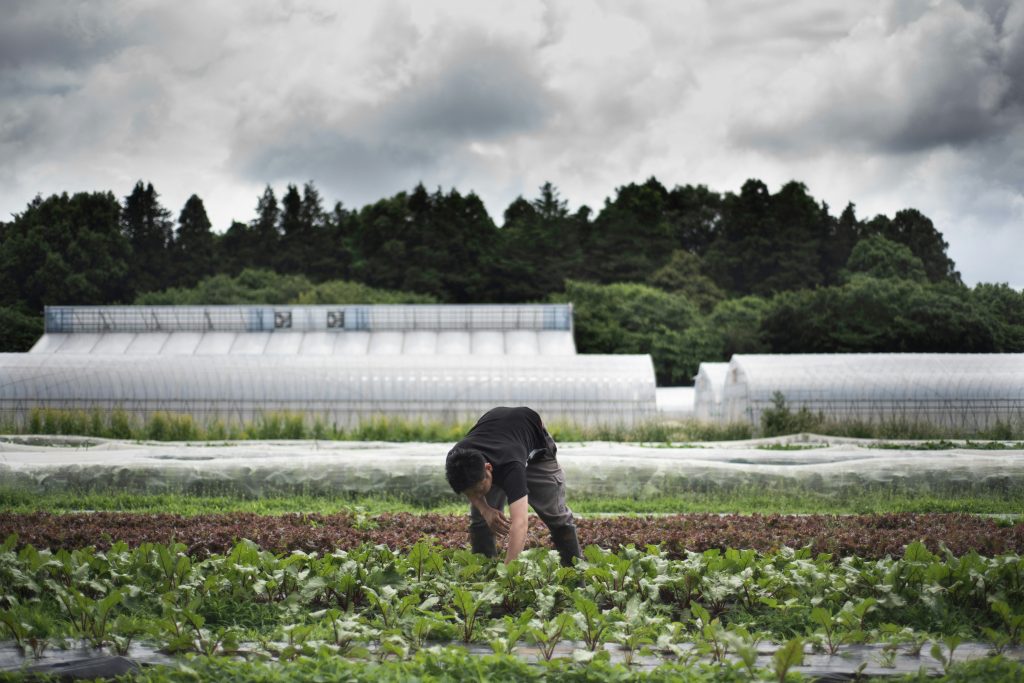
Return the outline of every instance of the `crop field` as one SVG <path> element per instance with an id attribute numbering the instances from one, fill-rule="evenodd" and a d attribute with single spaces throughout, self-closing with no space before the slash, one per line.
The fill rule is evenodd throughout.
<path id="1" fill-rule="evenodd" d="M 542 523 L 531 516 L 526 552 L 508 566 L 466 551 L 466 505 L 437 487 L 438 446 L 363 444 L 344 446 L 302 441 L 203 445 L 33 439 L 0 441 L 0 607 L 0 681 L 85 667 L 134 666 L 133 680 L 439 680 L 745 681 L 878 680 L 1024 681 L 1024 492 L 1019 443 L 761 441 L 733 444 L 568 444 L 560 449 L 585 557 L 572 567 L 560 567 Z M 619 489 L 625 476 L 644 483 L 631 495 Z M 414 474 L 430 486 L 407 488 Z"/>

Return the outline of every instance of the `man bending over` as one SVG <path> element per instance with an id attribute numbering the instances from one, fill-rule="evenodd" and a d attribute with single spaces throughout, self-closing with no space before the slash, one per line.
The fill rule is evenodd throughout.
<path id="1" fill-rule="evenodd" d="M 467 435 L 452 448 L 446 458 L 446 478 L 455 492 L 466 496 L 471 501 L 469 534 L 473 551 L 491 557 L 496 556 L 495 536 L 508 539 L 505 564 L 514 560 L 523 549 L 527 532 L 527 504 L 531 506 L 548 528 L 563 565 L 572 566 L 572 557 L 581 557 L 573 516 L 566 504 L 564 474 L 556 459 L 557 447 L 535 410 L 525 407 L 497 407 L 485 413 Z M 509 517 L 503 513 L 506 501 L 509 505 Z"/>

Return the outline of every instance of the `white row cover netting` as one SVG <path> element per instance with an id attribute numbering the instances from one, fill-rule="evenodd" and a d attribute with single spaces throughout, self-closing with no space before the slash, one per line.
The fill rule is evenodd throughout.
<path id="1" fill-rule="evenodd" d="M 39 490 L 111 490 L 205 494 L 232 493 L 256 497 L 275 493 L 345 495 L 386 493 L 424 502 L 453 495 L 444 478 L 444 456 L 452 444 L 390 443 L 321 441 L 291 442 L 233 442 L 228 444 L 196 445 L 34 437 L 20 441 L 13 438 L 0 440 L 0 484 Z M 565 472 L 569 503 L 578 496 L 652 497 L 721 490 L 803 491 L 827 496 L 841 491 L 878 489 L 928 492 L 933 495 L 964 495 L 995 491 L 1011 497 L 1024 491 L 1024 450 L 991 451 L 960 449 L 944 451 L 885 450 L 852 443 L 795 451 L 766 450 L 758 447 L 780 441 L 719 443 L 706 447 L 654 448 L 614 443 L 559 443 L 558 459 Z"/>
<path id="2" fill-rule="evenodd" d="M 804 407 L 829 419 L 844 421 L 923 423 L 963 430 L 985 429 L 1000 423 L 1014 425 L 1024 424 L 1024 354 L 796 354 L 792 355 L 735 355 L 730 361 L 722 390 L 722 421 L 759 424 L 764 411 L 772 407 L 774 392 L 781 392 L 789 408 L 796 411 Z M 698 405 L 702 402 L 701 389 L 698 384 Z"/>
<path id="3" fill-rule="evenodd" d="M 694 415 L 697 420 L 712 422 L 721 420 L 722 415 L 722 402 L 725 380 L 729 365 L 728 363 L 701 363 L 695 378 Z"/>
<path id="4" fill-rule="evenodd" d="M 427 355 L 481 355 L 563 356 L 577 353 L 571 331 L 504 330 L 444 331 L 422 330 L 348 331 L 307 331 L 278 330 L 262 332 L 166 332 L 50 333 L 43 335 L 30 351 L 35 354 L 159 355 L 176 356 L 208 355 L 307 356 Z"/>
<path id="5" fill-rule="evenodd" d="M 49 354 L 0 354 L 0 417 L 24 423 L 34 409 L 123 411 L 143 418 L 157 412 L 187 414 L 200 421 L 247 422 L 271 413 L 294 413 L 346 428 L 373 418 L 386 417 L 451 423 L 472 420 L 495 405 L 530 405 L 551 422 L 562 421 L 579 425 L 632 425 L 656 417 L 655 379 L 652 361 L 647 355 L 493 356 L 364 356 L 360 357 L 276 356 L 132 356 Z"/>

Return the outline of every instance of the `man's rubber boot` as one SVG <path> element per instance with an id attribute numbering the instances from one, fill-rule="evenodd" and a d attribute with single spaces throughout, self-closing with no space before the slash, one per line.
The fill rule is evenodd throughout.
<path id="1" fill-rule="evenodd" d="M 471 526 L 469 532 L 472 552 L 481 554 L 489 558 L 495 558 L 497 553 L 494 536 L 488 527 L 478 528 Z"/>
<path id="2" fill-rule="evenodd" d="M 580 549 L 575 526 L 568 526 L 551 530 L 551 536 L 556 549 L 559 553 L 562 566 L 568 567 L 573 566 L 573 558 L 578 558 L 582 559 L 582 554 Z"/>

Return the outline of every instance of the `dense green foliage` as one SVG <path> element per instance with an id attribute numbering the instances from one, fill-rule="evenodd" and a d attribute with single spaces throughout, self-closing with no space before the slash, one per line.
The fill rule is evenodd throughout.
<path id="1" fill-rule="evenodd" d="M 18 309 L 0 307 L 0 349 L 13 352 L 19 352 L 28 351 L 35 343 L 43 333 L 43 319 L 39 316 L 26 314 Z"/>
<path id="2" fill-rule="evenodd" d="M 44 304 L 146 303 L 151 304 L 477 302 L 573 301 L 578 345 L 580 352 L 651 353 L 661 384 L 689 384 L 700 361 L 724 360 L 737 352 L 1024 352 L 1024 293 L 996 283 L 964 287 L 940 232 L 927 217 L 912 208 L 862 221 L 850 204 L 836 217 L 799 182 L 789 182 L 773 194 L 760 180 L 747 181 L 738 193 L 716 193 L 701 185 L 667 188 L 654 179 L 622 186 L 597 213 L 584 206 L 573 212 L 554 186 L 546 182 L 535 199 L 516 198 L 504 212 L 500 229 L 474 193 L 429 191 L 421 185 L 353 211 L 338 203 L 328 210 L 314 184 L 289 185 L 280 199 L 269 185 L 257 201 L 253 220 L 215 232 L 199 196 L 191 195 L 174 222 L 152 185 L 140 181 L 121 203 L 110 192 L 38 197 L 8 223 L 0 223 L 0 315 L 15 322 L 0 338 L 0 351 L 24 350 L 33 333 L 17 316 L 39 314 Z"/>
<path id="3" fill-rule="evenodd" d="M 530 678 L 532 669 L 513 656 L 525 643 L 534 646 L 543 660 L 567 657 L 558 670 L 592 679 L 610 668 L 610 645 L 627 664 L 642 652 L 679 663 L 673 672 L 699 680 L 746 680 L 753 677 L 786 680 L 786 672 L 801 663 L 805 644 L 828 654 L 852 654 L 852 644 L 885 644 L 894 652 L 918 653 L 930 643 L 932 655 L 944 663 L 963 639 L 981 640 L 998 652 L 1020 644 L 1024 619 L 1020 556 L 935 555 L 919 543 L 910 543 L 899 557 L 876 560 L 813 554 L 807 549 L 760 553 L 750 550 L 711 550 L 672 559 L 655 547 L 605 550 L 590 545 L 575 567 L 563 568 L 547 549 L 530 549 L 508 566 L 462 550 L 443 550 L 428 537 L 401 553 L 382 545 L 366 545 L 325 554 L 300 552 L 273 554 L 244 539 L 225 554 L 190 556 L 182 544 L 113 544 L 106 552 L 90 548 L 53 552 L 20 545 L 13 535 L 0 547 L 0 629 L 29 655 L 69 636 L 122 652 L 135 640 L 172 652 L 203 655 L 192 662 L 213 679 L 259 676 L 263 667 L 230 662 L 235 655 L 290 664 L 287 671 L 348 677 L 388 673 L 374 664 L 408 661 L 406 671 L 438 671 L 442 661 L 501 678 Z M 499 657 L 475 659 L 450 646 L 454 642 L 486 645 Z M 758 642 L 779 644 L 771 660 L 758 660 Z M 1013 665 L 990 659 L 988 668 L 1013 673 Z M 154 672 L 152 681 L 183 674 L 172 670 Z M 568 667 L 568 660 L 587 664 L 585 670 Z"/>
<path id="4" fill-rule="evenodd" d="M 357 282 L 334 280 L 315 284 L 303 275 L 280 275 L 270 270 L 246 269 L 236 276 L 220 274 L 204 278 L 191 288 L 172 288 L 157 292 L 151 292 L 140 295 L 135 303 L 142 305 L 206 305 L 229 304 L 284 304 L 363 303 L 367 304 L 422 303 L 436 303 L 436 299 L 429 295 L 377 289 Z"/>

